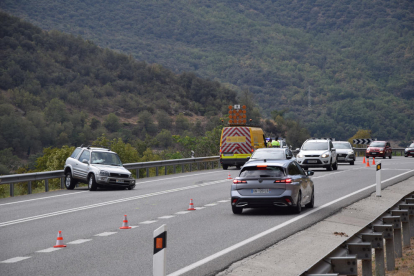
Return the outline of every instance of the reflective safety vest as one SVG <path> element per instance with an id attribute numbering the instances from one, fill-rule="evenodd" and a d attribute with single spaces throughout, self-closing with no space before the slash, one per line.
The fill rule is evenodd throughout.
<path id="1" fill-rule="evenodd" d="M 272 140 L 272 147 L 280 147 L 280 144 L 278 140 L 274 140 L 273 142 Z"/>
<path id="2" fill-rule="evenodd" d="M 267 147 L 271 147 L 272 146 L 272 142 L 268 141 L 267 143 Z"/>

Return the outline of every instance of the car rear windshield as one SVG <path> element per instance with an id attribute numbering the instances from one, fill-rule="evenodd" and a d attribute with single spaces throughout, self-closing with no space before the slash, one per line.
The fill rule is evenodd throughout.
<path id="1" fill-rule="evenodd" d="M 281 177 L 285 176 L 284 170 L 283 167 L 275 166 L 260 167 L 254 166 L 251 166 L 243 168 L 239 176 L 242 177 L 246 178 L 263 177 Z"/>
<path id="2" fill-rule="evenodd" d="M 302 150 L 328 150 L 328 143 L 326 142 L 308 142 L 303 145 Z"/>
<path id="3" fill-rule="evenodd" d="M 352 148 L 350 144 L 348 143 L 333 143 L 334 147 L 337 149 L 350 149 Z"/>
<path id="4" fill-rule="evenodd" d="M 385 147 L 385 144 L 387 143 L 383 142 L 372 142 L 370 145 L 370 147 Z"/>
<path id="5" fill-rule="evenodd" d="M 260 151 L 256 151 L 251 157 L 251 159 L 286 159 L 285 153 L 284 150 L 262 150 Z"/>
<path id="6" fill-rule="evenodd" d="M 113 166 L 122 166 L 122 163 L 118 155 L 113 153 L 105 152 L 92 152 L 92 164 L 112 165 Z"/>

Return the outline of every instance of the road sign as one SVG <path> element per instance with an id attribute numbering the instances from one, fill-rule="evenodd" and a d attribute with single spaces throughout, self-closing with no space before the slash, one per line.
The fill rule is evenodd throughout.
<path id="1" fill-rule="evenodd" d="M 361 139 L 353 139 L 353 144 L 370 144 L 371 142 L 376 140 L 377 139 L 369 138 L 365 138 Z"/>

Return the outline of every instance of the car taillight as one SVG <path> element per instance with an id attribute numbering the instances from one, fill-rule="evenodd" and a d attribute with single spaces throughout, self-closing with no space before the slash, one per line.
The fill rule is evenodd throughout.
<path id="1" fill-rule="evenodd" d="M 237 179 L 233 180 L 233 182 L 234 184 L 247 183 L 245 180 L 238 180 Z"/>
<path id="2" fill-rule="evenodd" d="M 274 183 L 285 183 L 289 184 L 292 183 L 292 179 L 288 178 L 288 179 L 275 180 Z"/>

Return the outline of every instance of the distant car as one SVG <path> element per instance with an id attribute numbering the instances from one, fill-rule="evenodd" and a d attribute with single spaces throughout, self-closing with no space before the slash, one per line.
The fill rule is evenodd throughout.
<path id="1" fill-rule="evenodd" d="M 248 161 L 249 162 L 256 160 L 267 160 L 267 161 L 271 160 L 290 159 L 294 158 L 292 153 L 290 149 L 288 148 L 261 148 L 256 150 Z"/>
<path id="2" fill-rule="evenodd" d="M 306 170 L 309 168 L 326 168 L 328 171 L 337 170 L 338 167 L 337 154 L 332 142 L 330 139 L 307 139 L 303 144 L 299 152 L 296 156 L 297 161 L 300 165 L 300 166 Z"/>
<path id="3" fill-rule="evenodd" d="M 300 213 L 303 205 L 310 208 L 314 208 L 314 185 L 309 176 L 315 174 L 311 171 L 304 171 L 295 160 L 289 159 L 287 160 L 267 161 L 257 160 L 246 163 L 241 169 L 239 176 L 234 179 L 231 188 L 231 206 L 234 214 L 241 214 L 244 208 L 276 207 L 285 207 L 289 208 L 295 213 Z"/>
<path id="4" fill-rule="evenodd" d="M 414 143 L 412 143 L 409 147 L 405 149 L 405 151 L 404 156 L 406 157 L 410 156 L 414 157 Z"/>
<path id="5" fill-rule="evenodd" d="M 346 141 L 332 141 L 333 145 L 336 150 L 338 163 L 340 162 L 349 163 L 350 165 L 354 165 L 355 159 L 355 153 L 350 143 Z"/>
<path id="6" fill-rule="evenodd" d="M 64 168 L 65 178 L 65 185 L 67 189 L 74 189 L 78 182 L 87 183 L 90 191 L 94 191 L 99 187 L 116 187 L 127 188 L 131 191 L 135 186 L 135 180 L 132 176 L 131 172 L 124 168 L 118 155 L 114 152 L 104 148 L 88 147 L 77 147 L 69 158 L 67 158 Z"/>
<path id="7" fill-rule="evenodd" d="M 384 159 L 388 156 L 390 160 L 392 157 L 392 149 L 390 143 L 387 141 L 374 141 L 373 140 L 366 150 L 366 156 L 367 158 L 372 157 L 381 157 Z"/>

